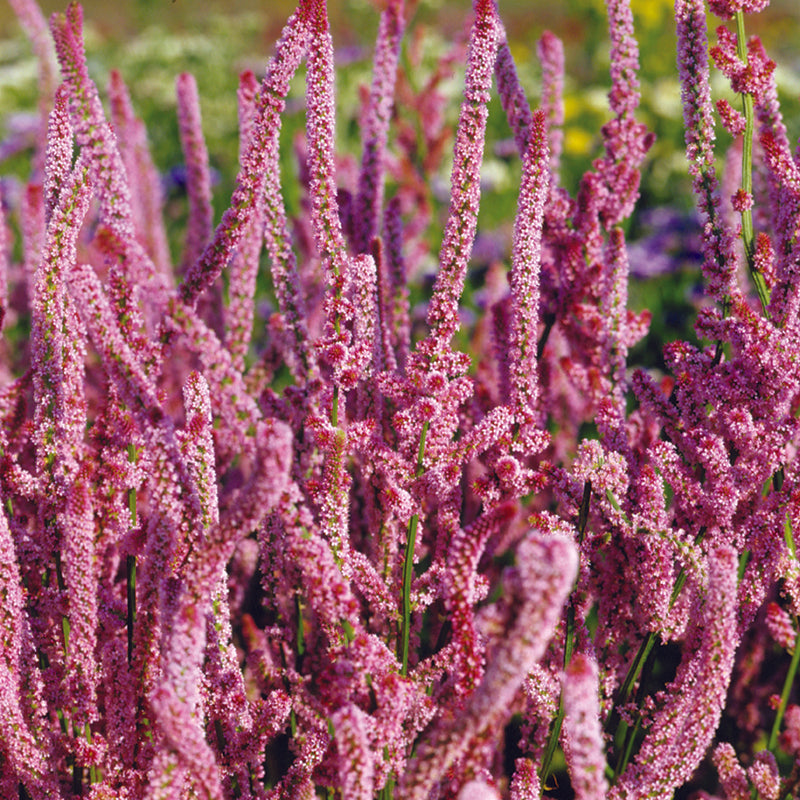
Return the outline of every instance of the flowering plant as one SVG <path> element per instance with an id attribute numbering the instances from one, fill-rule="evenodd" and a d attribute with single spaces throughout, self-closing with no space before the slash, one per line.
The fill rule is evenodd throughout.
<path id="1" fill-rule="evenodd" d="M 402 0 L 386 0 L 380 15 L 372 84 L 363 102 L 361 167 L 352 170 L 335 154 L 334 54 L 324 0 L 299 0 L 260 83 L 251 72 L 240 79 L 240 168 L 230 205 L 215 229 L 197 86 L 188 74 L 176 81 L 190 215 L 183 253 L 173 266 L 162 221 L 158 178 L 122 77 L 111 76 L 108 118 L 86 66 L 79 4 L 50 20 L 61 79 L 50 62 L 47 26 L 34 0 L 11 0 L 40 57 L 43 106 L 31 177 L 19 203 L 0 219 L 0 308 L 7 330 L 27 326 L 30 339 L 6 350 L 0 399 L 0 787 L 8 798 L 345 798 L 537 798 L 570 788 L 577 798 L 669 797 L 699 774 L 700 797 L 779 799 L 800 791 L 800 714 L 792 688 L 799 659 L 800 572 L 794 534 L 800 524 L 800 337 L 800 155 L 793 154 L 777 101 L 773 67 L 758 39 L 745 40 L 744 14 L 762 10 L 765 0 L 712 0 L 710 9 L 737 28 L 720 27 L 710 54 L 742 99 L 742 112 L 721 99 L 718 117 L 734 138 L 720 188 L 717 176 L 703 0 L 676 0 L 675 13 L 688 161 L 702 219 L 706 298 L 695 326 L 706 347 L 677 342 L 666 347 L 667 377 L 627 371 L 628 351 L 646 332 L 650 315 L 627 310 L 628 260 L 624 224 L 638 198 L 639 170 L 653 137 L 636 118 L 638 53 L 629 1 L 607 0 L 611 53 L 610 119 L 602 130 L 602 149 L 573 196 L 559 186 L 564 58 L 560 40 L 546 33 L 537 44 L 543 79 L 539 108 L 530 111 L 494 0 L 476 0 L 467 49 L 463 100 L 455 134 L 449 203 L 425 324 L 414 316 L 408 292 L 429 252 L 429 173 L 442 158 L 446 141 L 437 74 L 421 89 L 397 91 L 406 10 Z M 488 105 L 494 82 L 523 168 L 509 264 L 496 258 L 486 272 L 482 317 L 467 331 L 459 311 L 476 235 Z M 281 122 L 292 78 L 306 60 L 306 136 L 296 144 L 303 206 L 297 219 L 286 214 L 279 159 Z M 275 306 L 264 336 L 252 337 L 262 249 L 267 253 Z"/>

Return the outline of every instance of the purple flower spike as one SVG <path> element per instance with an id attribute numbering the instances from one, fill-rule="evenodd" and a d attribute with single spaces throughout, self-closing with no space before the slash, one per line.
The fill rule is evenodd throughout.
<path id="1" fill-rule="evenodd" d="M 475 235 L 480 197 L 480 169 L 482 161 L 489 101 L 497 50 L 498 29 L 493 0 L 475 0 L 475 20 L 471 30 L 464 95 L 456 136 L 451 184 L 451 202 L 440 254 L 440 264 L 433 295 L 428 307 L 427 320 L 431 330 L 434 351 L 441 356 L 459 326 L 458 308 L 466 276 L 467 265 Z"/>

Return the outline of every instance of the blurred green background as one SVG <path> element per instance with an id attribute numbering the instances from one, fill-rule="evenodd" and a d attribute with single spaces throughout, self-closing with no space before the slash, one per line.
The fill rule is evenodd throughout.
<path id="1" fill-rule="evenodd" d="M 110 68 L 118 69 L 129 86 L 136 110 L 145 120 L 157 167 L 166 175 L 182 163 L 175 116 L 174 79 L 180 71 L 191 71 L 197 79 L 209 152 L 216 177 L 215 208 L 218 217 L 227 204 L 236 172 L 238 149 L 236 94 L 238 74 L 247 67 L 260 75 L 294 3 L 287 0 L 207 0 L 201 4 L 187 0 L 138 0 L 110 3 L 105 0 L 86 0 L 84 4 L 90 72 L 104 93 Z M 662 261 L 671 267 L 654 275 L 639 275 L 631 285 L 631 306 L 652 309 L 654 321 L 650 336 L 640 348 L 635 360 L 648 366 L 659 366 L 661 344 L 674 337 L 692 338 L 691 323 L 699 289 L 696 222 L 692 217 L 693 200 L 686 175 L 679 87 L 676 72 L 672 0 L 633 0 L 637 36 L 640 42 L 642 99 L 640 117 L 658 136 L 644 167 L 641 202 L 628 227 L 629 240 L 640 245 L 631 255 L 645 266 L 657 264 L 650 251 L 661 248 Z M 608 118 L 608 43 L 604 2 L 600 0 L 500 0 L 500 9 L 523 82 L 533 103 L 537 101 L 540 73 L 535 54 L 536 39 L 548 28 L 563 39 L 566 51 L 565 119 L 562 182 L 573 194 L 582 173 L 599 153 L 600 127 Z M 338 129 L 340 151 L 359 154 L 359 87 L 369 84 L 371 56 L 380 3 L 369 0 L 342 0 L 329 3 L 337 59 Z M 800 1 L 774 0 L 765 13 L 747 18 L 747 33 L 760 33 L 778 66 L 777 79 L 783 111 L 792 142 L 800 132 Z M 36 106 L 36 63 L 6 0 L 0 0 L 0 142 L 9 140 Z M 484 203 L 480 223 L 482 231 L 497 231 L 508 241 L 515 211 L 519 176 L 518 159 L 505 157 L 499 144 L 510 136 L 498 102 L 492 101 L 484 179 L 491 202 Z M 420 0 L 409 25 L 427 30 L 421 71 L 430 70 L 465 32 L 469 3 Z M 285 142 L 304 126 L 302 80 L 298 77 L 285 120 Z M 449 99 L 448 122 L 456 122 L 463 79 L 457 68 L 454 77 L 440 86 Z M 30 152 L 24 149 L 0 162 L 0 175 L 27 175 Z M 177 197 L 173 205 L 170 224 L 173 249 L 177 249 L 185 208 Z M 286 179 L 289 210 L 297 210 L 298 190 L 293 181 Z M 42 0 L 44 14 L 64 9 L 63 1 Z M 430 179 L 447 186 L 449 164 L 443 163 L 440 175 Z M 285 174 L 291 176 L 295 168 L 287 146 Z M 429 237 L 435 254 L 439 234 L 434 223 Z M 722 76 L 714 75 L 717 97 L 725 88 Z M 719 142 L 720 155 L 729 146 L 723 134 Z M 439 213 L 446 211 L 446 197 L 441 197 Z"/>

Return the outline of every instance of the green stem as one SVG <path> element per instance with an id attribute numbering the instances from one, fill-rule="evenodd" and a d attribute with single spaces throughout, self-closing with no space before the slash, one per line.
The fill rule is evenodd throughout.
<path id="1" fill-rule="evenodd" d="M 741 212 L 742 228 L 742 237 L 749 272 L 760 300 L 764 316 L 769 319 L 769 293 L 764 278 L 755 265 L 755 238 L 752 209 L 748 208 Z M 742 190 L 751 196 L 753 191 L 752 172 L 754 125 L 755 116 L 753 94 L 744 92 L 742 98 L 745 121 L 745 130 L 743 138 L 742 171 Z M 745 67 L 748 62 L 743 11 L 736 11 L 737 41 L 737 54 Z"/>
<path id="2" fill-rule="evenodd" d="M 547 784 L 550 774 L 553 760 L 559 741 L 565 715 L 563 696 L 563 691 L 559 700 L 559 707 L 552 723 L 540 770 L 540 781 L 543 786 Z M 565 642 L 563 664 L 565 671 L 570 662 L 574 651 L 575 635 L 575 600 L 571 598 L 567 608 Z M 592 482 L 588 479 L 584 484 L 582 499 L 578 514 L 578 542 L 580 546 L 583 542 L 588 520 L 592 489 Z"/>
<path id="3" fill-rule="evenodd" d="M 419 518 L 419 514 L 413 514 L 409 522 L 403 569 L 402 604 L 402 619 L 400 655 L 401 665 L 401 675 L 406 676 L 408 672 L 408 665 L 411 613 L 411 586 L 413 575 L 413 561 Z M 429 426 L 429 422 L 425 421 L 422 427 L 415 476 L 419 477 L 422 473 L 426 439 Z"/>
<path id="4" fill-rule="evenodd" d="M 650 632 L 642 642 L 636 656 L 627 673 L 620 690 L 617 701 L 612 712 L 608 717 L 605 728 L 605 733 L 613 733 L 622 732 L 622 743 L 621 754 L 615 772 L 616 778 L 626 766 L 631 755 L 633 742 L 640 727 L 638 719 L 632 730 L 627 723 L 621 720 L 618 709 L 629 702 L 634 685 L 643 673 L 645 665 L 650 657 L 657 640 L 656 632 Z M 670 597 L 669 608 L 672 609 L 686 581 L 686 570 L 682 567 L 677 578 Z M 703 526 L 695 537 L 694 544 L 699 545 L 705 536 L 706 530 Z"/>
<path id="5" fill-rule="evenodd" d="M 795 679 L 800 661 L 800 619 L 795 617 L 795 625 L 797 631 L 791 662 L 784 683 L 778 708 L 768 742 L 767 749 L 774 753 L 776 748 L 778 735 L 780 728 L 787 706 L 791 689 Z"/>

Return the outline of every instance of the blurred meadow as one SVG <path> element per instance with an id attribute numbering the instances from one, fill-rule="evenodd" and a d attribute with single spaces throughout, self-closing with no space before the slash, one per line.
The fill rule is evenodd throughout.
<path id="1" fill-rule="evenodd" d="M 179 251 L 186 210 L 174 96 L 175 77 L 184 70 L 193 73 L 198 83 L 206 138 L 215 179 L 216 208 L 224 209 L 232 191 L 238 156 L 236 93 L 239 72 L 247 68 L 260 75 L 293 5 L 289 0 L 207 0 L 202 4 L 179 0 L 134 0 L 114 3 L 88 0 L 83 2 L 90 73 L 104 93 L 111 68 L 119 71 L 130 89 L 136 111 L 145 120 L 156 165 L 163 176 L 166 211 L 174 256 Z M 676 338 L 693 339 L 692 323 L 697 304 L 701 301 L 699 231 L 684 158 L 680 92 L 676 70 L 672 0 L 632 0 L 640 51 L 642 101 L 639 117 L 658 136 L 644 166 L 640 203 L 627 228 L 632 276 L 629 305 L 636 310 L 648 307 L 654 313 L 650 334 L 631 354 L 631 366 L 660 367 L 662 344 Z M 564 147 L 560 181 L 574 195 L 581 176 L 600 151 L 600 128 L 608 118 L 608 41 L 603 0 L 500 0 L 499 6 L 523 83 L 533 104 L 538 98 L 540 74 L 535 42 L 547 28 L 564 40 L 566 61 Z M 452 75 L 439 82 L 439 91 L 446 96 L 445 143 L 434 174 L 426 175 L 433 222 L 429 231 L 432 254 L 436 255 L 448 191 L 450 138 L 459 110 L 468 2 L 407 2 L 410 18 L 403 54 L 404 79 L 410 91 L 419 91 L 444 56 L 451 56 Z M 36 62 L 7 2 L 0 2 L 0 170 L 5 198 L 11 205 L 29 171 L 33 116 L 37 106 Z M 469 286 L 464 301 L 466 313 L 479 313 L 482 280 L 491 261 L 508 257 L 519 182 L 519 165 L 498 100 L 491 107 L 483 180 L 484 197 Z M 340 0 L 329 3 L 337 60 L 337 133 L 341 153 L 357 158 L 360 147 L 358 116 L 362 88 L 369 85 L 372 48 L 378 17 L 372 0 Z M 759 33 L 776 63 L 780 101 L 792 142 L 800 132 L 800 4 L 795 0 L 774 0 L 765 13 L 747 19 L 747 34 Z M 300 193 L 292 144 L 304 125 L 302 76 L 297 76 L 283 125 L 285 194 L 289 212 L 300 213 Z M 41 0 L 45 15 L 64 9 L 63 0 Z M 723 131 L 718 143 L 719 165 L 729 144 Z M 723 79 L 718 73 L 713 85 L 723 91 Z M 259 287 L 268 306 L 270 289 Z"/>

